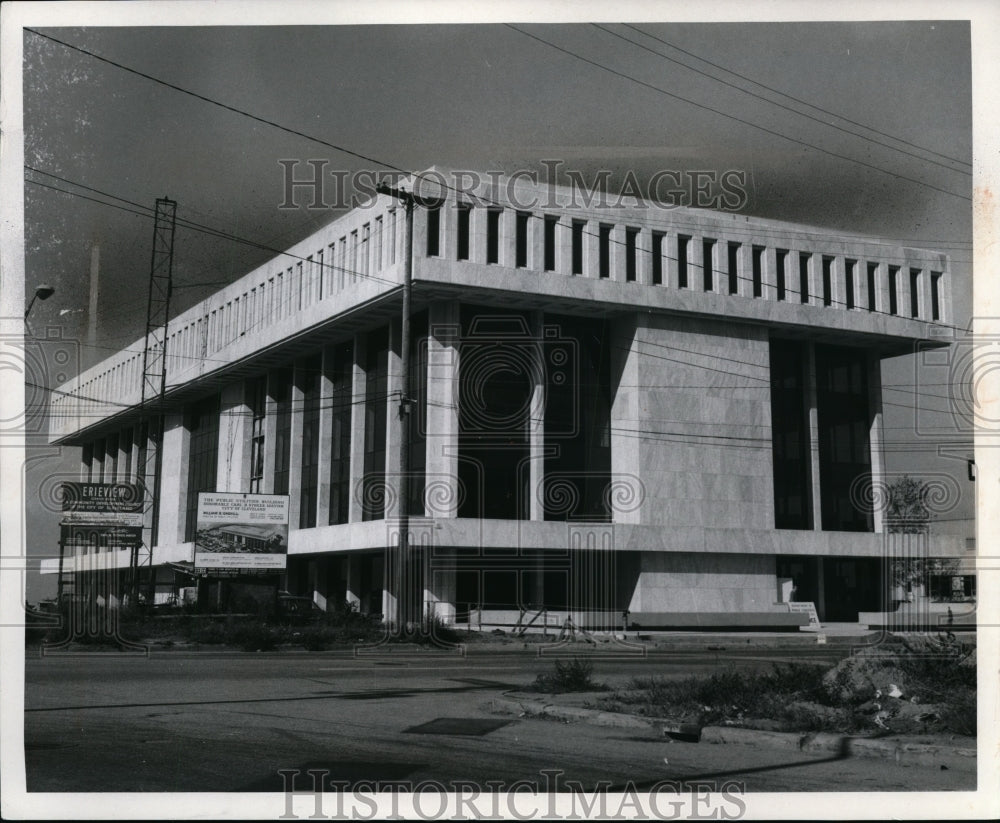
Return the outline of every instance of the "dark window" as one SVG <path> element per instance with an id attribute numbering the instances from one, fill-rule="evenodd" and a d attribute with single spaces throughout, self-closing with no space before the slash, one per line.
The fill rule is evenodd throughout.
<path id="1" fill-rule="evenodd" d="M 822 526 L 824 530 L 847 531 L 872 531 L 872 514 L 857 503 L 869 493 L 867 486 L 870 482 L 870 413 L 868 397 L 866 352 L 859 349 L 816 345 L 817 399 L 819 434 L 820 487 L 822 491 Z"/>
<path id="2" fill-rule="evenodd" d="M 522 268 L 527 267 L 528 263 L 528 222 L 530 217 L 530 213 L 524 212 L 517 212 L 515 223 L 515 253 L 516 259 L 515 263 L 516 267 Z"/>
<path id="3" fill-rule="evenodd" d="M 364 445 L 363 520 L 383 519 L 385 511 L 385 483 L 388 365 L 388 328 L 369 333 L 367 342 Z"/>
<path id="4" fill-rule="evenodd" d="M 810 298 L 809 281 L 809 264 L 811 255 L 807 253 L 799 253 L 799 270 L 800 302 L 803 304 L 808 304 Z"/>
<path id="5" fill-rule="evenodd" d="M 775 515 L 775 527 L 781 529 L 808 529 L 812 528 L 809 437 L 804 374 L 804 351 L 801 343 L 772 338 L 770 345 L 771 409 L 773 472 Z"/>
<path id="6" fill-rule="evenodd" d="M 496 209 L 491 209 L 487 211 L 487 234 L 486 257 L 487 264 L 495 264 L 499 263 L 499 232 L 501 211 Z"/>
<path id="7" fill-rule="evenodd" d="M 940 320 L 940 290 L 941 272 L 931 272 L 931 296 L 932 320 L 936 321 Z"/>
<path id="8" fill-rule="evenodd" d="M 291 419 L 292 411 L 292 371 L 289 367 L 272 372 L 270 392 L 274 404 L 276 420 L 275 441 L 275 452 L 272 489 L 274 494 L 284 495 L 289 493 Z"/>
<path id="9" fill-rule="evenodd" d="M 572 274 L 577 275 L 583 274 L 583 256 L 585 221 L 574 220 L 572 223 Z"/>
<path id="10" fill-rule="evenodd" d="M 331 423 L 329 521 L 331 525 L 347 523 L 349 518 L 350 488 L 350 462 L 353 398 L 353 345 L 349 341 L 332 347 L 328 352 L 328 376 L 331 383 Z"/>
<path id="11" fill-rule="evenodd" d="M 85 482 L 93 482 L 93 462 L 94 448 L 93 443 L 87 443 L 83 445 L 82 454 L 82 461 L 85 468 L 83 473 Z"/>
<path id="12" fill-rule="evenodd" d="M 764 248 L 755 245 L 752 250 L 752 293 L 753 297 L 758 298 L 762 296 L 763 290 L 762 276 Z"/>
<path id="13" fill-rule="evenodd" d="M 635 282 L 637 275 L 637 238 L 639 233 L 639 229 L 626 227 L 625 233 L 626 271 L 626 282 Z"/>
<path id="14" fill-rule="evenodd" d="M 526 319 L 522 314 L 463 304 L 461 308 L 461 338 L 459 355 L 458 438 L 458 476 L 465 493 L 458 505 L 459 517 L 513 519 L 526 516 L 528 480 L 528 413 L 534 388 L 532 360 L 536 353 L 548 354 L 550 341 L 534 342 Z"/>
<path id="15" fill-rule="evenodd" d="M 249 493 L 263 493 L 265 450 L 266 402 L 267 397 L 266 376 L 247 381 L 245 388 L 251 419 L 250 434 L 250 464 Z"/>
<path id="16" fill-rule="evenodd" d="M 855 280 L 857 273 L 857 260 L 847 259 L 845 262 L 845 281 L 846 303 L 846 308 L 851 309 L 855 308 Z"/>
<path id="17" fill-rule="evenodd" d="M 611 468 L 610 416 L 611 402 L 611 337 L 608 323 L 599 319 L 587 319 L 545 314 L 545 327 L 557 331 L 546 342 L 545 428 L 544 491 L 542 495 L 545 520 L 575 520 L 610 521 L 611 515 L 607 494 Z"/>
<path id="18" fill-rule="evenodd" d="M 895 316 L 898 312 L 898 281 L 899 267 L 895 266 L 889 266 L 888 270 L 889 282 L 889 313 Z"/>
<path id="19" fill-rule="evenodd" d="M 118 448 L 119 438 L 117 433 L 108 436 L 106 445 L 107 453 L 105 472 L 105 478 L 106 482 L 114 482 L 118 480 Z"/>
<path id="20" fill-rule="evenodd" d="M 427 229 L 427 256 L 431 257 L 440 255 L 440 204 L 436 204 L 426 209 Z"/>
<path id="21" fill-rule="evenodd" d="M 319 355 L 301 361 L 298 378 L 298 386 L 301 393 L 302 447 L 300 486 L 299 528 L 311 528 L 317 525 L 317 507 L 319 460 L 319 438 L 321 375 L 322 363 Z"/>
<path id="22" fill-rule="evenodd" d="M 868 303 L 868 310 L 874 313 L 877 309 L 877 272 L 878 264 L 869 262 L 867 265 L 867 281 Z"/>
<path id="23" fill-rule="evenodd" d="M 147 465 L 148 453 L 149 423 L 143 423 L 138 430 L 138 445 L 136 461 L 136 483 L 145 484 L 148 473 L 148 469 Z M 161 430 L 161 421 L 158 417 L 154 423 L 157 428 Z"/>
<path id="24" fill-rule="evenodd" d="M 776 300 L 781 301 L 786 301 L 786 268 L 788 251 L 783 249 L 776 250 Z"/>
<path id="25" fill-rule="evenodd" d="M 710 292 L 714 290 L 714 277 L 715 273 L 714 266 L 714 255 L 715 241 L 711 239 L 703 239 L 702 243 L 703 263 L 703 291 Z"/>
<path id="26" fill-rule="evenodd" d="M 833 258 L 825 256 L 823 256 L 821 261 L 822 273 L 823 305 L 828 307 L 832 305 L 832 270 Z"/>
<path id="27" fill-rule="evenodd" d="M 605 224 L 601 224 L 599 228 L 599 278 L 610 278 L 610 238 L 612 226 Z"/>
<path id="28" fill-rule="evenodd" d="M 729 294 L 733 295 L 738 294 L 739 289 L 738 278 L 739 280 L 738 262 L 739 252 L 741 244 L 735 243 L 728 243 L 727 253 L 728 275 L 728 286 Z"/>
<path id="29" fill-rule="evenodd" d="M 556 226 L 558 222 L 558 217 L 547 215 L 544 218 L 544 231 L 543 235 L 544 253 L 544 271 L 554 271 L 556 267 L 556 251 L 555 247 L 556 243 Z"/>
<path id="30" fill-rule="evenodd" d="M 103 483 L 106 479 L 105 471 L 107 463 L 106 456 L 106 442 L 103 438 L 94 442 L 93 457 L 93 463 L 92 478 L 94 482 Z"/>
<path id="31" fill-rule="evenodd" d="M 187 415 L 186 426 L 190 434 L 187 493 L 187 505 L 185 527 L 185 540 L 189 542 L 195 539 L 197 527 L 197 509 L 199 492 L 216 492 L 219 424 L 219 397 L 214 396 L 197 404 L 190 409 Z"/>
<path id="32" fill-rule="evenodd" d="M 689 244 L 692 238 L 690 236 L 678 235 L 678 288 L 688 288 L 688 270 Z"/>
<path id="33" fill-rule="evenodd" d="M 911 268 L 910 271 L 910 316 L 914 318 L 919 318 L 919 290 L 921 269 Z"/>
<path id="34" fill-rule="evenodd" d="M 470 229 L 472 206 L 464 204 L 459 204 L 457 216 L 457 260 L 468 260 L 470 255 Z"/>
<path id="35" fill-rule="evenodd" d="M 129 428 L 124 430 L 122 437 L 122 443 L 121 447 L 124 461 L 123 467 L 121 465 L 119 474 L 122 480 L 127 482 L 131 480 L 132 474 L 132 467 L 133 429 Z"/>
<path id="36" fill-rule="evenodd" d="M 426 400 L 428 336 L 428 313 L 424 311 L 414 315 L 411 321 L 411 341 L 409 365 L 409 392 L 412 402 L 409 417 L 409 456 L 408 513 L 420 516 L 424 515 L 424 500 L 426 461 Z"/>
<path id="37" fill-rule="evenodd" d="M 658 232 L 652 232 L 651 257 L 651 273 L 653 285 L 663 285 L 663 245 L 665 234 Z"/>

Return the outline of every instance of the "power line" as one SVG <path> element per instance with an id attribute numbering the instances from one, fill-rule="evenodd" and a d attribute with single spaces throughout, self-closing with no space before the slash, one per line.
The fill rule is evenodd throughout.
<path id="1" fill-rule="evenodd" d="M 658 93 L 710 112 L 774 136 L 820 152 L 829 156 L 862 166 L 886 175 L 937 191 L 944 194 L 971 202 L 971 197 L 938 187 L 917 178 L 912 178 L 855 158 L 828 150 L 808 142 L 782 133 L 666 90 L 586 57 L 508 23 L 507 27 L 560 52 L 621 78 L 642 86 Z"/>
<path id="2" fill-rule="evenodd" d="M 933 150 L 879 130 L 874 127 L 853 120 L 845 116 L 821 107 L 774 88 L 751 78 L 739 72 L 732 70 L 713 62 L 679 46 L 654 35 L 636 26 L 626 23 L 622 23 L 623 26 L 663 44 L 668 46 L 697 60 L 773 93 L 822 113 L 892 140 L 952 162 L 971 168 L 971 163 Z M 775 105 L 782 105 L 744 89 L 738 89 Z M 663 58 L 684 66 L 694 71 L 699 70 L 661 54 Z M 855 133 L 818 119 L 810 117 L 816 121 L 847 132 L 851 134 Z M 810 116 L 799 112 L 794 112 L 806 117 Z M 880 145 L 886 145 L 877 141 L 873 141 Z M 720 82 L 725 82 L 720 79 L 712 77 Z M 862 135 L 855 135 L 866 139 Z M 710 77 L 712 75 L 704 74 Z M 969 172 L 960 172 L 967 174 Z"/>

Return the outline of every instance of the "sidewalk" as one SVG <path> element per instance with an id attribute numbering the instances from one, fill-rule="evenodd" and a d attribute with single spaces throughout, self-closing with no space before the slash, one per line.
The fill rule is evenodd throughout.
<path id="1" fill-rule="evenodd" d="M 670 740 L 689 743 L 732 744 L 788 749 L 804 752 L 893 760 L 897 762 L 975 771 L 977 752 L 975 739 L 949 735 L 894 735 L 882 737 L 863 737 L 821 732 L 785 732 L 758 730 L 731 726 L 700 726 L 671 719 L 605 711 L 586 707 L 608 693 L 601 692 L 555 694 L 510 691 L 491 700 L 491 707 L 494 712 L 526 717 L 541 717 L 568 722 L 581 722 L 605 727 L 643 730 Z"/>

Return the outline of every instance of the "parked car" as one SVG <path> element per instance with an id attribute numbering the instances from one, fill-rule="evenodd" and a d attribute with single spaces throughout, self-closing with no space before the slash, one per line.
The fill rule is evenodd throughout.
<path id="1" fill-rule="evenodd" d="M 279 592 L 277 617 L 281 622 L 296 624 L 312 623 L 318 620 L 324 615 L 324 611 L 309 597 L 292 595 L 286 592 Z"/>

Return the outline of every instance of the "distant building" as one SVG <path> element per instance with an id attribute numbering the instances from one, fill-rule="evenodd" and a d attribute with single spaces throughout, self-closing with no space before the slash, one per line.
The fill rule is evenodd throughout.
<path id="1" fill-rule="evenodd" d="M 790 597 L 815 603 L 822 621 L 853 621 L 887 603 L 883 517 L 864 502 L 871 481 L 884 473 L 880 362 L 906 352 L 952 318 L 948 256 L 788 223 L 704 210 L 550 204 L 552 191 L 523 181 L 459 195 L 446 189 L 438 207 L 418 207 L 414 214 L 411 482 L 412 544 L 423 547 L 424 602 L 445 621 L 507 621 L 521 609 L 576 613 L 580 622 L 619 624 L 625 610 L 661 627 L 779 625 Z M 357 208 L 170 321 L 162 477 L 154 484 L 161 508 L 153 552 L 158 600 L 171 594 L 176 566 L 191 562 L 199 491 L 289 494 L 288 568 L 282 586 L 330 608 L 348 599 L 367 612 L 392 615 L 396 604 L 385 551 L 394 544 L 399 451 L 400 307 L 405 235 L 402 207 L 381 195 L 369 208 Z M 83 481 L 137 480 L 147 442 L 139 418 L 142 339 L 61 387 L 51 400 L 51 442 L 81 447 Z M 935 557 L 963 556 L 965 539 L 936 532 L 925 546 Z M 104 564 L 124 569 L 127 556 L 111 551 Z"/>

